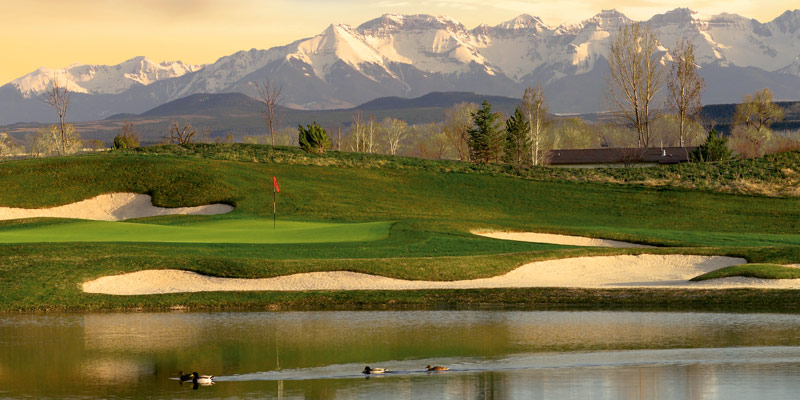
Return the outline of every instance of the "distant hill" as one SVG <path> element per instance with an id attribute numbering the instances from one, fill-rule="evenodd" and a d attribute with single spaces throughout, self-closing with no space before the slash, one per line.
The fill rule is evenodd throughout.
<path id="1" fill-rule="evenodd" d="M 100 139 L 109 144 L 125 121 L 132 122 L 141 134 L 143 143 L 153 143 L 162 140 L 173 121 L 179 124 L 191 123 L 193 127 L 215 137 L 230 135 L 239 140 L 242 136 L 262 135 L 266 134 L 261 102 L 242 93 L 223 93 L 213 94 L 203 93 L 192 95 L 168 102 L 139 114 L 116 114 L 100 121 L 78 122 L 76 126 L 83 137 L 89 139 Z M 417 98 L 405 98 L 393 97 L 376 99 L 352 108 L 328 110 L 300 110 L 280 107 L 278 129 L 295 129 L 299 125 L 315 122 L 332 132 L 340 126 L 346 129 L 352 122 L 354 113 L 360 110 L 364 118 L 373 117 L 379 121 L 391 116 L 405 121 L 410 125 L 443 121 L 445 109 L 462 102 L 480 103 L 487 99 L 492 105 L 494 110 L 509 116 L 519 103 L 519 99 L 466 92 L 433 92 Z M 20 139 L 26 134 L 35 132 L 43 124 L 33 123 L 9 125 L 1 128 Z"/>
<path id="2" fill-rule="evenodd" d="M 471 92 L 432 92 L 422 96 L 414 98 L 386 97 L 368 101 L 352 109 L 365 111 L 378 110 L 420 108 L 447 108 L 462 102 L 481 104 L 485 99 L 491 104 L 494 110 L 500 110 L 507 114 L 513 111 L 516 106 L 520 103 L 520 99 L 500 96 L 494 96 L 478 94 Z"/>

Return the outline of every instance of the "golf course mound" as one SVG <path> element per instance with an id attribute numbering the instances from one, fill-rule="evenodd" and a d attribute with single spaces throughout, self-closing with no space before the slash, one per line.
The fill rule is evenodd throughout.
<path id="1" fill-rule="evenodd" d="M 430 281 L 404 280 L 347 271 L 337 271 L 302 273 L 263 279 L 220 278 L 207 276 L 188 271 L 176 270 L 149 270 L 104 277 L 83 283 L 83 292 L 118 295 L 140 295 L 191 292 L 220 291 L 296 291 L 319 290 L 398 290 L 554 287 L 587 288 L 698 288 L 702 289 L 736 287 L 800 287 L 800 280 L 745 280 L 738 278 L 700 282 L 688 282 L 691 278 L 717 269 L 746 263 L 745 259 L 733 257 L 685 255 L 629 255 L 568 258 L 528 263 L 506 274 L 489 278 L 453 281 Z"/>
<path id="2" fill-rule="evenodd" d="M 528 232 L 481 231 L 473 231 L 472 233 L 476 235 L 497 239 L 550 244 L 577 246 L 608 247 L 611 248 L 652 248 L 653 246 L 612 240 L 555 234 Z"/>
<path id="3" fill-rule="evenodd" d="M 183 207 L 171 208 L 157 207 L 153 205 L 151 196 L 145 194 L 129 193 L 108 193 L 85 200 L 65 205 L 48 208 L 36 209 L 0 207 L 0 220 L 43 217 L 81 219 L 103 221 L 119 221 L 128 219 L 167 215 L 211 215 L 224 214 L 232 211 L 233 207 L 226 204 L 213 204 L 194 207 Z"/>

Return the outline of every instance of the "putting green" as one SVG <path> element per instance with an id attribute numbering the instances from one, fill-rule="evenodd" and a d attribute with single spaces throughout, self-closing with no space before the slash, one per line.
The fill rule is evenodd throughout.
<path id="1" fill-rule="evenodd" d="M 275 230 L 271 219 L 235 219 L 198 222 L 176 225 L 162 225 L 142 223 L 95 221 L 84 221 L 63 223 L 26 228 L 18 226 L 8 230 L 0 230 L 0 243 L 69 242 L 172 242 L 195 243 L 307 243 L 372 241 L 388 238 L 392 222 L 350 223 L 325 223 L 278 221 Z"/>

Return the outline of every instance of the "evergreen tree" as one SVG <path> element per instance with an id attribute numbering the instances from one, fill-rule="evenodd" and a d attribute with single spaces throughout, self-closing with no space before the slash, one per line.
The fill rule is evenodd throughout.
<path id="1" fill-rule="evenodd" d="M 471 160 L 482 163 L 488 163 L 493 159 L 497 161 L 502 150 L 501 122 L 497 121 L 499 115 L 491 112 L 491 106 L 485 99 L 480 108 L 476 112 L 472 114 L 473 120 L 473 127 L 469 129 L 469 141 Z"/>
<path id="2" fill-rule="evenodd" d="M 529 124 L 525 118 L 520 107 L 518 107 L 515 112 L 506 122 L 504 155 L 503 160 L 517 168 L 525 164 L 530 163 L 531 155 L 528 150 L 530 146 L 530 139 L 528 134 L 529 128 Z"/>
<path id="3" fill-rule="evenodd" d="M 330 139 L 326 131 L 319 126 L 315 121 L 312 125 L 307 125 L 307 129 L 300 125 L 298 126 L 299 134 L 298 141 L 300 148 L 310 153 L 322 154 L 325 150 L 329 148 L 331 144 Z"/>
<path id="4" fill-rule="evenodd" d="M 727 145 L 727 139 L 718 134 L 713 128 L 709 133 L 704 144 L 703 144 L 693 151 L 690 156 L 691 160 L 696 162 L 721 161 L 731 159 L 731 152 Z"/>

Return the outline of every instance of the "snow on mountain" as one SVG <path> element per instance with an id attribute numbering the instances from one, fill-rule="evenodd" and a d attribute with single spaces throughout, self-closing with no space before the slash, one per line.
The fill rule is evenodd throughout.
<path id="1" fill-rule="evenodd" d="M 487 60 L 472 43 L 471 35 L 463 25 L 450 18 L 425 15 L 405 15 L 388 14 L 379 18 L 365 23 L 357 28 L 367 43 L 385 57 L 387 61 L 398 63 L 409 64 L 424 72 L 449 74 L 469 71 L 471 63 L 479 65 L 490 75 L 495 74 L 495 68 L 487 64 Z"/>
<path id="2" fill-rule="evenodd" d="M 41 68 L 11 82 L 25 97 L 29 98 L 45 91 L 52 87 L 53 80 L 57 77 L 62 85 L 72 92 L 90 94 L 119 94 L 138 84 L 146 86 L 157 81 L 177 77 L 199 70 L 202 66 L 185 64 L 179 61 L 173 62 L 165 62 L 158 64 L 145 57 L 136 57 L 114 66 L 100 65 L 88 65 L 74 64 L 62 69 Z"/>

